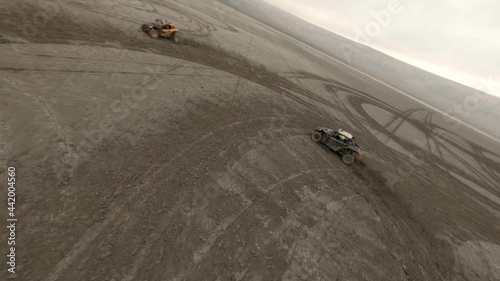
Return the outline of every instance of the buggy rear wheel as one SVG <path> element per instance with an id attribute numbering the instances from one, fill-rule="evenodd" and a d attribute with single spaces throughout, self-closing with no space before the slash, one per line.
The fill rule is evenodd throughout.
<path id="1" fill-rule="evenodd" d="M 155 29 L 151 29 L 149 32 L 150 37 L 155 38 L 155 39 L 159 38 L 160 34 L 159 31 L 158 31 Z"/>
<path id="2" fill-rule="evenodd" d="M 173 36 L 173 39 L 175 43 L 179 43 L 180 41 L 180 35 L 177 33 L 179 32 L 175 32 Z"/>
<path id="3" fill-rule="evenodd" d="M 351 153 L 347 153 L 342 155 L 342 162 L 348 165 L 350 165 L 354 163 L 354 157 Z"/>
<path id="4" fill-rule="evenodd" d="M 315 142 L 320 142 L 322 138 L 322 133 L 320 132 L 313 132 L 313 135 L 312 133 L 311 139 Z"/>

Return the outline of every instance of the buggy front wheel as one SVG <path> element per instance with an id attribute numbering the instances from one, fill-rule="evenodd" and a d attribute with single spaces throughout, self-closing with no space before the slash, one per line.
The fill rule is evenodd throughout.
<path id="1" fill-rule="evenodd" d="M 351 153 L 347 153 L 342 155 L 342 162 L 348 165 L 350 165 L 354 163 L 354 157 Z"/>

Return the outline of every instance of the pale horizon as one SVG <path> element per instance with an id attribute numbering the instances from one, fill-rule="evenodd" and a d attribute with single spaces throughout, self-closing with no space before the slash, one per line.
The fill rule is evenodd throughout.
<path id="1" fill-rule="evenodd" d="M 342 36 L 375 49 L 402 61 L 461 84 L 474 88 L 495 96 L 500 97 L 500 19 L 494 13 L 500 9 L 500 1 L 482 0 L 471 2 L 467 0 L 445 0 L 437 4 L 431 1 L 412 2 L 407 0 L 362 0 L 355 2 L 344 0 L 263 0 L 307 21 Z M 373 36 L 368 36 L 366 30 L 374 30 L 373 22 L 377 23 L 381 30 Z M 374 14 L 387 15 L 391 16 L 376 20 Z M 489 87 L 484 87 L 484 81 L 490 81 Z M 380 23 L 387 23 L 383 27 Z"/>

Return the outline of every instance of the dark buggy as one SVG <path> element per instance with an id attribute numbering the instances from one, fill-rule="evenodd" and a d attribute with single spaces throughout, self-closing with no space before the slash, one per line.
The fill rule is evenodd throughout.
<path id="1" fill-rule="evenodd" d="M 334 151 L 340 154 L 344 163 L 349 165 L 354 163 L 355 159 L 360 159 L 362 152 L 361 148 L 356 142 L 354 137 L 349 133 L 341 129 L 337 130 L 333 130 L 328 128 L 316 128 L 312 134 L 311 138 L 315 142 L 324 144 Z"/>

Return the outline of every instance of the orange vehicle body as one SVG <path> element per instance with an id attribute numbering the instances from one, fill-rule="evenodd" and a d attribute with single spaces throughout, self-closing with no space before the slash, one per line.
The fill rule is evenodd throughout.
<path id="1" fill-rule="evenodd" d="M 143 24 L 141 28 L 142 30 L 150 35 L 150 37 L 155 38 L 163 37 L 172 38 L 177 44 L 180 40 L 180 34 L 179 30 L 173 23 L 162 21 L 157 20 L 156 22 Z"/>

